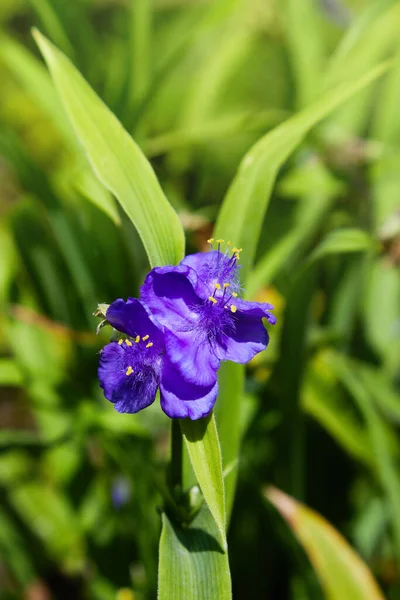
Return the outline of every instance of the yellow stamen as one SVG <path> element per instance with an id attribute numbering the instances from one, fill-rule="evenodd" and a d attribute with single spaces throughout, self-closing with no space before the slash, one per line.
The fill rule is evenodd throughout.
<path id="1" fill-rule="evenodd" d="M 211 296 L 209 296 L 208 300 L 212 302 L 214 304 L 218 303 L 217 302 L 217 299 Z"/>
<path id="2" fill-rule="evenodd" d="M 230 309 L 232 313 L 236 313 L 237 309 L 238 308 L 234 305 L 232 305 L 231 304 Z"/>
<path id="3" fill-rule="evenodd" d="M 230 246 L 231 245 L 231 241 L 227 241 L 227 246 Z"/>
<path id="4" fill-rule="evenodd" d="M 147 341 L 145 340 L 149 339 L 149 335 L 145 335 L 147 336 L 142 337 L 142 341 Z"/>
<path id="5" fill-rule="evenodd" d="M 221 285 L 218 283 L 216 283 L 214 284 L 216 289 L 219 290 L 221 289 Z"/>
<path id="6" fill-rule="evenodd" d="M 133 369 L 132 366 L 128 366 L 127 370 L 126 371 L 126 375 L 128 376 L 133 373 Z"/>
<path id="7" fill-rule="evenodd" d="M 120 340 L 119 338 L 118 344 L 121 345 L 122 345 L 124 340 L 121 338 Z"/>
<path id="8" fill-rule="evenodd" d="M 238 295 L 236 292 L 232 292 L 232 296 L 236 298 Z"/>
<path id="9" fill-rule="evenodd" d="M 235 248 L 232 248 L 232 252 L 233 254 L 238 252 L 238 248 L 237 247 L 233 247 Z"/>
<path id="10" fill-rule="evenodd" d="M 225 283 L 223 284 L 224 288 L 230 287 L 230 284 L 229 283 Z"/>
<path id="11" fill-rule="evenodd" d="M 126 339 L 125 342 L 127 346 L 132 346 L 132 344 L 130 340 Z"/>
<path id="12" fill-rule="evenodd" d="M 136 336 L 134 341 L 136 342 L 134 343 L 139 343 L 140 341 L 140 336 L 138 335 Z"/>
<path id="13" fill-rule="evenodd" d="M 224 243 L 224 240 L 222 239 L 217 239 L 216 242 L 217 243 L 219 244 Z"/>
<path id="14" fill-rule="evenodd" d="M 153 346 L 153 344 L 154 343 L 150 342 L 146 345 L 146 348 L 149 348 Z"/>
<path id="15" fill-rule="evenodd" d="M 207 243 L 212 244 L 214 242 L 214 238 L 211 238 L 207 240 Z"/>

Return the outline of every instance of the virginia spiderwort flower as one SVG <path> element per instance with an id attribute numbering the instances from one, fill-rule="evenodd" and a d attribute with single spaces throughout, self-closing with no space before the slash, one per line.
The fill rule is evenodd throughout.
<path id="1" fill-rule="evenodd" d="M 270 304 L 244 301 L 239 296 L 241 292 L 238 261 L 241 249 L 235 248 L 231 250 L 229 241 L 225 252 L 220 251 L 223 240 L 217 240 L 217 248 L 208 253 L 199 253 L 185 257 L 179 265 L 154 268 L 147 276 L 141 290 L 141 300 L 130 298 L 125 302 L 120 298 L 104 309 L 107 322 L 129 337 L 106 345 L 101 354 L 99 372 L 100 384 L 106 396 L 119 412 L 137 412 L 152 403 L 159 386 L 162 409 L 171 418 L 189 418 L 194 420 L 206 416 L 214 406 L 218 391 L 217 372 L 223 359 L 244 364 L 268 346 L 269 337 L 263 323 L 263 318 L 273 325 L 277 319 L 269 312 L 274 308 Z"/>
<path id="2" fill-rule="evenodd" d="M 224 240 L 217 240 L 217 250 L 187 256 L 179 265 L 155 268 L 149 273 L 142 287 L 141 296 L 146 305 L 157 320 L 164 328 L 164 336 L 166 356 L 184 381 L 206 385 L 212 385 L 217 379 L 216 373 L 223 359 L 244 364 L 267 347 L 269 337 L 262 320 L 264 317 L 273 325 L 277 319 L 269 312 L 274 308 L 270 304 L 244 301 L 239 297 L 240 289 L 238 266 L 240 249 L 234 248 L 221 253 L 220 245 Z M 214 404 L 210 404 L 209 411 Z"/>
<path id="3" fill-rule="evenodd" d="M 154 400 L 158 388 L 160 388 L 161 407 L 170 418 L 186 418 L 197 419 L 207 414 L 210 410 L 210 397 L 214 403 L 219 390 L 216 382 L 211 385 L 199 385 L 195 382 L 189 383 L 182 381 L 178 373 L 165 355 L 163 328 L 137 299 L 129 298 L 127 302 L 121 299 L 115 301 L 105 309 L 105 316 L 109 324 L 129 337 L 120 339 L 105 346 L 101 353 L 98 373 L 100 384 L 107 399 L 114 403 L 116 410 L 123 413 L 135 413 L 151 404 Z"/>

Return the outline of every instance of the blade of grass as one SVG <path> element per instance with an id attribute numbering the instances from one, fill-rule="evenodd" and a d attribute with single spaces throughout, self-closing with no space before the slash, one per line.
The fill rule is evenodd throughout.
<path id="1" fill-rule="evenodd" d="M 387 498 L 390 508 L 393 533 L 394 549 L 398 561 L 400 562 L 400 484 L 397 473 L 380 417 L 377 413 L 368 388 L 364 386 L 363 379 L 358 375 L 356 363 L 344 356 L 337 353 L 331 353 L 329 357 L 329 363 L 343 384 L 348 390 L 357 405 L 365 420 L 367 426 L 371 444 L 373 448 L 382 488 Z"/>
<path id="2" fill-rule="evenodd" d="M 286 521 L 306 552 L 320 581 L 327 598 L 331 600 L 342 600 L 346 598 L 354 600 L 385 600 L 382 593 L 368 568 L 344 538 L 322 517 L 318 513 L 303 505 L 274 487 L 269 487 L 264 492 L 265 497 L 272 503 Z"/>
<path id="3" fill-rule="evenodd" d="M 272 131 L 268 133 L 255 144 L 245 156 L 223 202 L 216 224 L 215 237 L 229 239 L 236 245 L 244 248 L 242 264 L 242 279 L 246 281 L 249 269 L 254 259 L 258 241 L 274 182 L 279 169 L 287 158 L 302 141 L 310 129 L 326 117 L 348 99 L 381 76 L 388 68 L 390 64 L 386 63 L 373 69 L 368 73 L 354 82 L 341 85 Z"/>
<path id="4" fill-rule="evenodd" d="M 226 525 L 225 504 L 225 493 L 222 466 L 221 452 L 214 414 L 212 414 L 208 417 L 194 421 L 187 419 L 182 419 L 180 422 L 182 432 L 194 472 L 208 506 L 219 530 L 224 550 L 226 550 L 226 536 L 225 529 Z"/>
<path id="5" fill-rule="evenodd" d="M 100 180 L 115 196 L 137 229 L 146 249 L 151 265 L 176 264 L 183 257 L 184 245 L 183 231 L 177 215 L 164 195 L 153 170 L 139 148 L 114 116 L 90 87 L 68 59 L 36 30 L 34 36 L 47 62 L 58 92 L 79 139 L 83 145 L 93 169 Z"/>
<path id="6" fill-rule="evenodd" d="M 160 544 L 159 557 L 160 555 L 158 586 L 158 600 L 231 600 L 231 586 L 228 560 L 217 540 L 217 533 L 214 520 L 206 507 L 203 507 L 189 527 L 182 528 L 171 520 L 164 513 L 162 518 L 163 522 Z"/>

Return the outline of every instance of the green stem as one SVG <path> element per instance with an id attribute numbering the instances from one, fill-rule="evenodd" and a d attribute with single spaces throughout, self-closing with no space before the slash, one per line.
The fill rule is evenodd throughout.
<path id="1" fill-rule="evenodd" d="M 182 487 L 182 464 L 183 440 L 179 422 L 179 419 L 173 419 L 171 429 L 171 452 L 170 475 L 172 489 L 177 486 Z"/>

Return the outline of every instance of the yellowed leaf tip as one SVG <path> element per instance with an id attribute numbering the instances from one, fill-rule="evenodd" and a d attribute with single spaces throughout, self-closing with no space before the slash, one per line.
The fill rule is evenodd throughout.
<path id="1" fill-rule="evenodd" d="M 266 497 L 275 507 L 288 522 L 294 527 L 296 518 L 298 512 L 298 505 L 296 501 L 286 494 L 273 486 L 269 486 L 264 490 L 264 494 Z"/>

